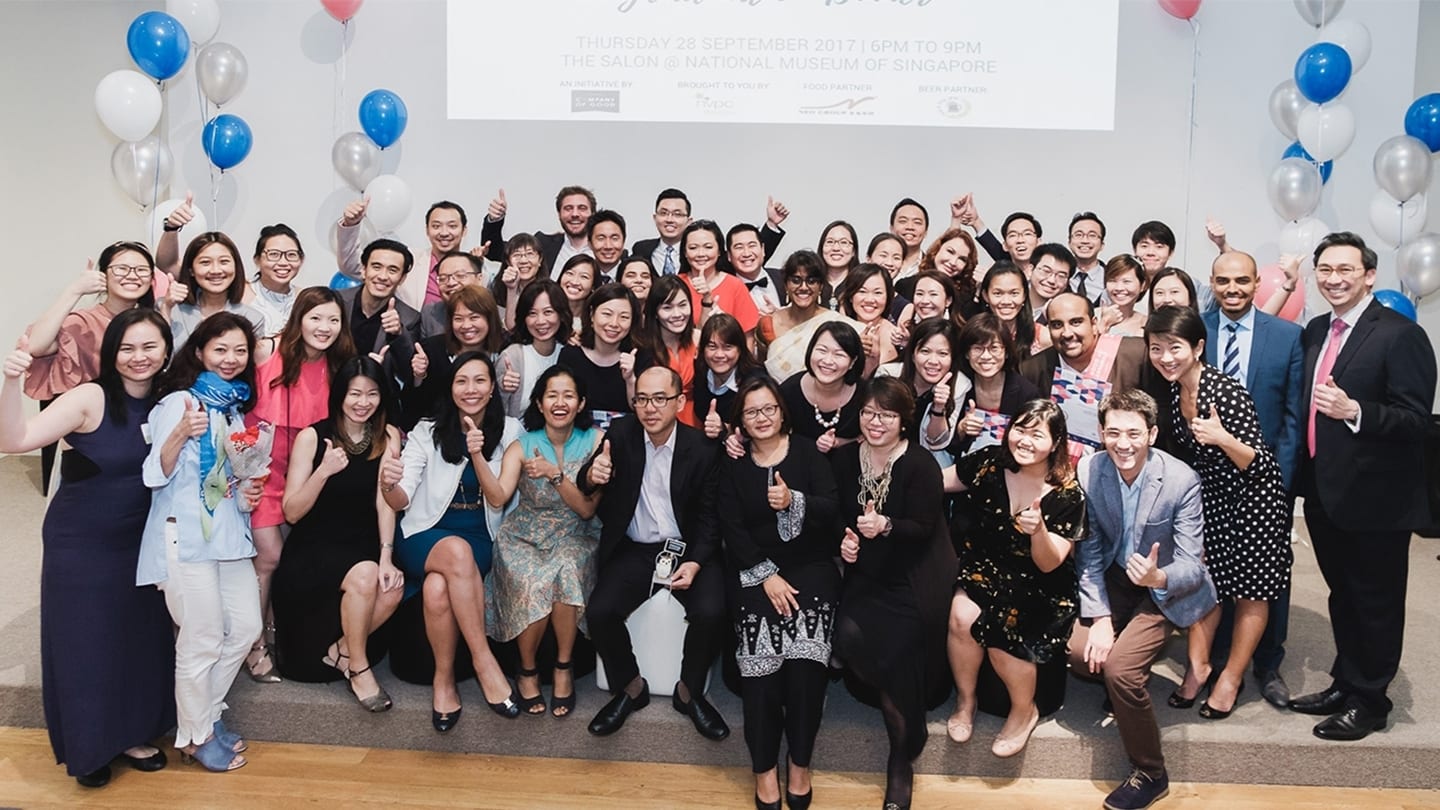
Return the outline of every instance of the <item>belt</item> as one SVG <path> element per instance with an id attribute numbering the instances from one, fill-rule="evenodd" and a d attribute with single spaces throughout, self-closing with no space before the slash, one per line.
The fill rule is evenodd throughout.
<path id="1" fill-rule="evenodd" d="M 475 511 L 483 508 L 483 504 L 478 502 L 453 502 L 447 507 L 450 509 L 464 511 Z"/>

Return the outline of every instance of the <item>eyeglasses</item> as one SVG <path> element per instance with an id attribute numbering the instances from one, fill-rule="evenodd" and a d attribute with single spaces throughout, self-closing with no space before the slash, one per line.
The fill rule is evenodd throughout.
<path id="1" fill-rule="evenodd" d="M 438 274 L 436 276 L 438 284 L 445 284 L 453 282 L 461 282 L 476 275 L 473 271 L 460 271 L 458 272 Z"/>
<path id="2" fill-rule="evenodd" d="M 748 420 L 763 416 L 767 418 L 774 417 L 779 411 L 779 405 L 772 403 L 767 405 L 751 408 L 747 408 L 742 411 L 743 418 Z"/>
<path id="3" fill-rule="evenodd" d="M 847 248 L 854 246 L 854 242 L 848 239 L 825 239 L 822 244 L 824 248 L 838 248 L 842 247 Z"/>
<path id="4" fill-rule="evenodd" d="M 786 279 L 786 283 L 799 287 L 811 286 L 818 287 L 822 283 L 820 278 L 812 276 L 793 276 Z"/>
<path id="5" fill-rule="evenodd" d="M 142 278 L 151 273 L 151 268 L 147 266 L 133 265 L 126 265 L 112 264 L 106 268 L 109 273 L 119 278 L 133 277 L 138 278 Z"/>
<path id="6" fill-rule="evenodd" d="M 883 425 L 893 425 L 899 420 L 900 416 L 898 413 L 887 411 L 882 411 L 869 408 L 863 408 L 860 412 L 860 417 L 861 421 L 877 421 Z"/>
<path id="7" fill-rule="evenodd" d="M 968 350 L 971 356 L 982 357 L 987 355 L 997 358 L 1004 356 L 1004 346 L 997 344 L 977 345 L 972 345 Z"/>
<path id="8" fill-rule="evenodd" d="M 679 398 L 680 394 L 672 395 L 658 395 L 637 394 L 632 400 L 633 405 L 638 409 L 651 407 L 662 408 L 669 404 L 670 402 Z"/>
<path id="9" fill-rule="evenodd" d="M 656 216 L 662 219 L 683 219 L 688 217 L 688 213 L 680 210 L 659 209 L 655 212 Z"/>
<path id="10" fill-rule="evenodd" d="M 270 249 L 263 252 L 264 258 L 272 262 L 277 262 L 283 259 L 292 263 L 300 261 L 303 255 L 297 250 L 286 250 Z"/>
<path id="11" fill-rule="evenodd" d="M 1364 272 L 1366 268 L 1344 265 L 1334 267 L 1327 265 L 1315 266 L 1315 274 L 1317 278 L 1323 279 L 1338 275 L 1344 277 L 1349 277 L 1358 275 Z"/>
<path id="12" fill-rule="evenodd" d="M 1070 272 L 1064 269 L 1045 267 L 1036 267 L 1033 272 L 1035 276 L 1045 279 L 1068 279 Z"/>
<path id="13" fill-rule="evenodd" d="M 1079 240 L 1090 240 L 1092 241 L 1101 239 L 1101 234 L 1097 231 L 1076 231 L 1071 234 L 1072 239 Z"/>
<path id="14" fill-rule="evenodd" d="M 534 249 L 523 249 L 508 253 L 508 259 L 512 261 L 518 259 L 533 259 L 538 258 L 539 254 Z"/>

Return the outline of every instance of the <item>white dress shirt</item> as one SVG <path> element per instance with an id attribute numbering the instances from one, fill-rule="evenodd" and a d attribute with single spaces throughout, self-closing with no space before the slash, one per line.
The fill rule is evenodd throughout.
<path id="1" fill-rule="evenodd" d="M 672 274 L 679 274 L 679 245 L 668 245 L 662 239 L 658 243 L 650 258 L 657 274 L 665 275 L 664 265 L 667 251 L 671 259 L 673 270 Z"/>
<path id="2" fill-rule="evenodd" d="M 645 453 L 645 463 L 639 500 L 627 531 L 629 537 L 638 543 L 657 544 L 667 539 L 680 538 L 681 534 L 671 499 L 671 475 L 678 427 L 672 427 L 670 434 L 663 444 L 656 446 L 647 435 L 642 441 Z"/>

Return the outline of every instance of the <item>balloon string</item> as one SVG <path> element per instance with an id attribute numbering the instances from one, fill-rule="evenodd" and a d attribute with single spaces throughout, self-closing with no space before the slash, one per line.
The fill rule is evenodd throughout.
<path id="1" fill-rule="evenodd" d="M 218 190 L 214 163 L 208 158 L 215 144 L 215 137 L 216 133 L 212 132 L 210 140 L 209 149 L 204 149 L 207 159 L 207 171 L 211 196 L 211 215 L 212 229 L 219 230 L 219 221 L 217 209 Z M 195 72 L 196 79 L 197 102 L 198 106 L 202 137 L 204 136 L 205 129 L 210 119 L 208 100 L 205 96 L 199 79 L 198 68 Z"/>
<path id="2" fill-rule="evenodd" d="M 1187 154 L 1185 184 L 1185 204 L 1184 227 L 1188 235 L 1189 232 L 1191 211 L 1191 190 L 1193 175 L 1194 147 L 1198 90 L 1198 75 L 1200 55 L 1199 40 L 1199 24 L 1192 16 L 1189 20 L 1192 31 L 1192 70 L 1190 94 L 1189 120 L 1187 130 Z M 1186 236 L 1184 257 L 1185 265 L 1188 268 L 1188 252 L 1191 240 Z"/>

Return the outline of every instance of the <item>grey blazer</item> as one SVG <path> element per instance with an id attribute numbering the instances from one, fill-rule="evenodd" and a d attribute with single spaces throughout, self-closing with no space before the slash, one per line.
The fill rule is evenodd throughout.
<path id="1" fill-rule="evenodd" d="M 1081 614 L 1084 619 L 1111 615 L 1105 580 L 1106 569 L 1117 564 L 1123 568 L 1133 550 L 1146 555 L 1154 543 L 1161 545 L 1157 558 L 1169 581 L 1163 592 L 1150 588 L 1151 597 L 1163 615 L 1178 627 L 1188 627 L 1207 614 L 1217 603 L 1217 593 L 1203 561 L 1203 515 L 1200 477 L 1178 458 L 1153 447 L 1145 466 L 1137 513 L 1131 537 L 1122 537 L 1123 504 L 1117 470 L 1107 454 L 1100 452 L 1090 457 L 1081 472 L 1081 482 L 1087 494 L 1090 538 L 1076 545 Z"/>

